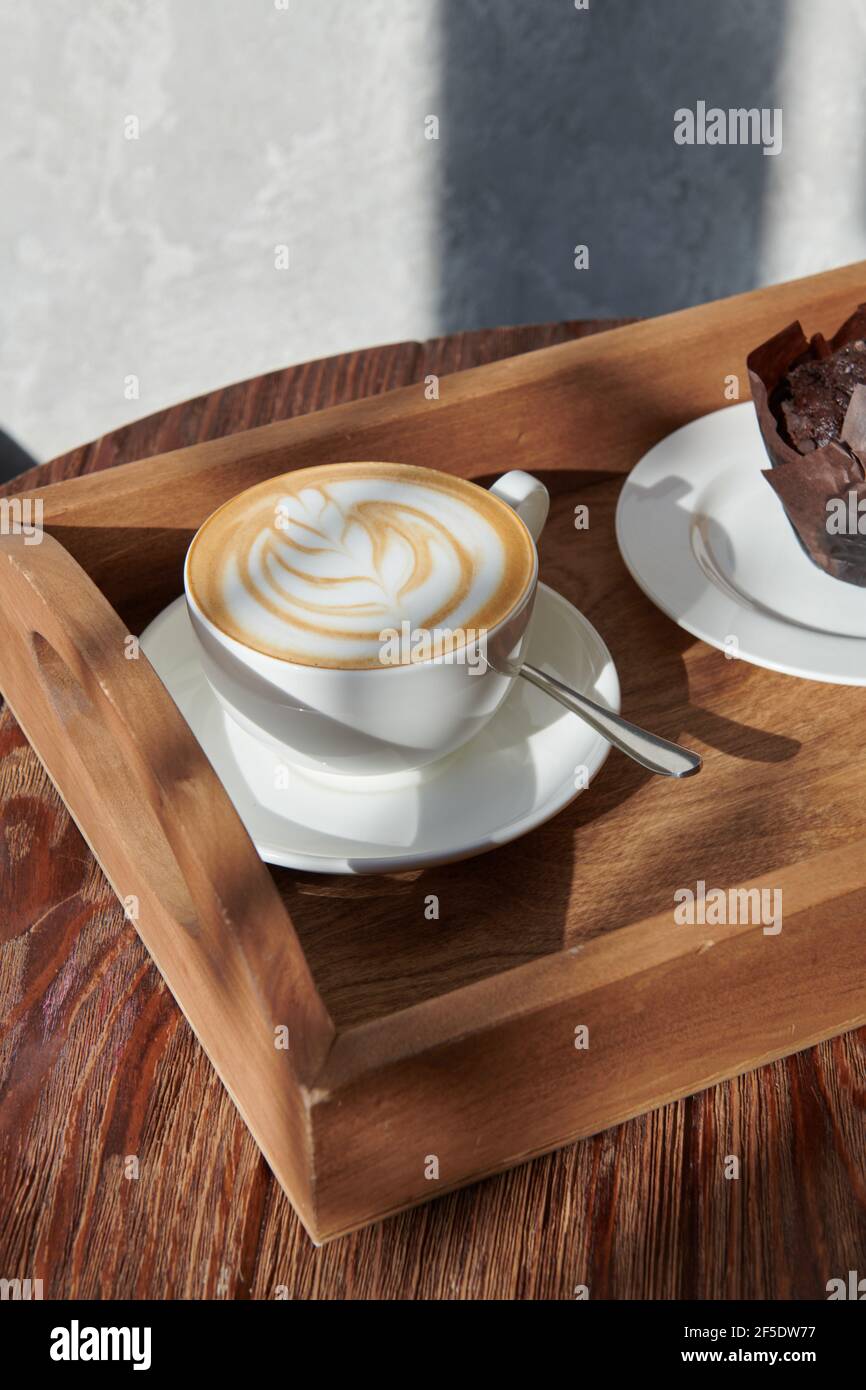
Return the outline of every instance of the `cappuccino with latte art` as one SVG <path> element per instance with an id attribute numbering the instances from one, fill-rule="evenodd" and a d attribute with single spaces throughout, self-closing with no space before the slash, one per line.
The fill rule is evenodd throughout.
<path id="1" fill-rule="evenodd" d="M 184 577 L 187 612 L 207 681 L 230 723 L 285 762 L 315 773 L 368 776 L 412 772 L 456 750 L 484 728 L 509 694 L 527 644 L 537 585 L 536 539 L 544 524 L 550 500 L 542 482 L 521 470 L 508 471 L 487 488 L 418 466 L 370 462 L 314 466 L 267 480 L 234 497 L 202 524 L 188 551 Z"/>
<path id="2" fill-rule="evenodd" d="M 522 600 L 535 577 L 535 549 L 528 530 L 513 509 L 491 493 L 459 478 L 415 466 L 387 463 L 346 463 L 297 470 L 251 488 L 219 509 L 197 533 L 188 557 L 187 578 L 190 593 L 204 617 L 228 637 L 267 656 L 305 666 L 354 670 L 376 669 L 394 663 L 392 633 L 432 634 L 432 640 L 407 643 L 405 659 L 411 662 L 458 651 L 464 642 L 499 625 Z"/>

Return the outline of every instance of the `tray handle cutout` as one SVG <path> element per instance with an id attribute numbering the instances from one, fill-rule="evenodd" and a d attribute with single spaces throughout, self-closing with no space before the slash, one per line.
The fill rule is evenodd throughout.
<path id="1" fill-rule="evenodd" d="M 58 541 L 46 533 L 38 546 L 26 546 L 20 535 L 0 536 L 0 687 L 162 973 L 185 983 L 175 996 L 249 1123 L 243 1094 L 248 1080 L 267 1076 L 278 1090 L 287 1083 L 312 1084 L 336 1031 L 311 976 L 298 939 L 273 882 L 204 753 L 159 678 L 103 595 Z"/>

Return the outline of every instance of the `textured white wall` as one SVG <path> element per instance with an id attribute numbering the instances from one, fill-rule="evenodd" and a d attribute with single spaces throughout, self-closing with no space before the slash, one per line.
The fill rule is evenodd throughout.
<path id="1" fill-rule="evenodd" d="M 852 0 L 592 0 L 583 12 L 569 0 L 284 0 L 137 0 L 71 0 L 18 4 L 0 8 L 0 424 L 42 459 L 175 400 L 287 363 L 372 343 L 488 324 L 604 314 L 652 313 L 866 255 L 864 188 L 866 5 Z M 757 149 L 680 148 L 673 143 L 673 111 L 702 99 L 715 104 L 783 107 L 783 153 L 768 159 Z M 591 247 L 590 270 L 575 271 L 572 247 L 582 241 Z M 425 140 L 426 115 L 440 116 L 441 139 Z M 274 247 L 289 246 L 289 270 L 276 270 Z M 129 115 L 140 121 L 139 140 L 124 138 Z M 139 378 L 139 399 L 127 396 L 129 376 Z"/>
<path id="2" fill-rule="evenodd" d="M 429 331 L 437 313 L 434 250 L 438 146 L 424 137 L 424 119 L 438 90 L 438 32 L 434 0 L 292 1 L 284 12 L 270 0 L 64 0 L 3 7 L 0 37 L 0 89 L 3 93 L 0 321 L 0 424 L 42 458 L 178 399 L 297 360 Z M 274 247 L 289 246 L 289 270 L 276 270 Z M 125 139 L 125 117 L 140 119 L 140 139 Z M 140 399 L 125 398 L 127 376 L 139 377 Z"/>
<path id="3" fill-rule="evenodd" d="M 785 122 L 785 148 L 778 160 L 770 160 L 760 271 L 765 282 L 795 277 L 866 257 L 866 7 L 861 0 L 825 0 L 819 5 L 803 0 L 789 0 L 781 42 L 776 84 Z"/>

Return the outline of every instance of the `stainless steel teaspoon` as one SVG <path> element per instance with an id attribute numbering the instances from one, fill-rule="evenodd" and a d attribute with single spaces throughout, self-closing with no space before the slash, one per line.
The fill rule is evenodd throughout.
<path id="1" fill-rule="evenodd" d="M 583 719 L 587 724 L 614 746 L 651 772 L 674 778 L 682 778 L 694 775 L 701 769 L 702 760 L 699 755 L 676 744 L 644 730 L 533 666 L 525 664 L 518 669 L 521 676 Z"/>

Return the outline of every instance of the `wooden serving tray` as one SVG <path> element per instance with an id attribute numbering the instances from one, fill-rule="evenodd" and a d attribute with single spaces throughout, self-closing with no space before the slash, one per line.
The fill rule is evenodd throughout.
<path id="1" fill-rule="evenodd" d="M 613 511 L 622 477 L 652 443 L 693 417 L 724 405 L 727 379 L 736 374 L 746 395 L 745 352 L 798 315 L 808 331 L 831 331 L 865 295 L 862 264 L 444 377 L 432 402 L 422 384 L 31 492 L 43 501 L 48 536 L 36 547 L 16 535 L 0 537 L 0 686 L 236 1104 L 313 1239 L 318 1242 L 866 1022 L 864 821 L 861 690 L 795 680 L 731 660 L 688 636 L 653 608 L 627 576 L 613 541 Z M 464 864 L 367 880 L 334 880 L 264 867 L 196 742 L 145 658 L 127 660 L 127 640 L 180 592 L 183 555 L 198 524 L 230 494 L 287 468 L 332 460 L 379 457 L 436 466 L 485 482 L 509 467 L 529 468 L 549 483 L 554 507 L 541 547 L 542 577 L 584 610 L 606 638 L 622 675 L 624 712 L 704 753 L 703 775 L 681 785 L 660 781 L 613 754 L 589 791 L 553 821 L 513 845 Z M 681 927 L 673 921 L 674 891 L 697 884 L 782 889 L 785 925 L 777 937 L 754 927 Z M 589 530 L 573 527 L 576 504 L 590 506 Z M 439 897 L 439 920 L 424 916 L 429 893 Z M 574 1047 L 577 1026 L 589 1027 L 589 1048 Z M 289 1028 L 289 1050 L 273 1045 L 281 1024 Z"/>

